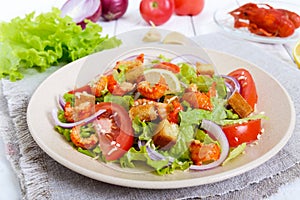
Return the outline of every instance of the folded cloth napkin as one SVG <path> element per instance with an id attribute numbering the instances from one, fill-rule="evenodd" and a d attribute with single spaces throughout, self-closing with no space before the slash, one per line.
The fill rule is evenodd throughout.
<path id="1" fill-rule="evenodd" d="M 2 91 L 3 95 L 0 96 L 0 133 L 3 138 L 6 145 L 7 155 L 19 179 L 23 198 L 28 199 L 118 199 L 188 199 L 192 198 L 223 199 L 261 199 L 270 195 L 277 191 L 278 187 L 288 181 L 300 176 L 300 125 L 298 119 L 300 119 L 300 103 L 295 103 L 297 117 L 296 126 L 292 137 L 284 148 L 268 161 L 256 168 L 247 172 L 232 178 L 216 183 L 180 189 L 158 190 L 137 189 L 118 186 L 109 184 L 91 179 L 76 173 L 61 165 L 44 153 L 34 141 L 28 129 L 26 121 L 26 109 L 31 96 L 35 89 L 45 78 L 57 69 L 53 67 L 41 74 L 29 74 L 23 80 L 16 82 L 11 82 L 7 80 L 2 80 Z M 287 64 L 247 42 L 230 39 L 220 34 L 210 34 L 192 38 L 197 44 L 201 44 L 203 47 L 227 52 L 245 59 L 264 69 L 274 76 L 286 89 L 294 102 L 300 102 L 300 94 L 298 84 L 298 79 L 300 76 L 300 71 L 291 67 Z"/>

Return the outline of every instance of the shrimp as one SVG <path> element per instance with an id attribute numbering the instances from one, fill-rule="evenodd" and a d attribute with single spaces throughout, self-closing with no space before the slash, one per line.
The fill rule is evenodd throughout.
<path id="1" fill-rule="evenodd" d="M 156 110 L 156 106 L 153 104 L 146 104 L 144 105 L 140 105 L 131 107 L 129 111 L 129 115 L 132 120 L 136 117 L 137 117 L 142 121 L 151 121 L 157 119 L 158 115 Z"/>
<path id="2" fill-rule="evenodd" d="M 119 83 L 115 80 L 113 75 L 112 74 L 107 77 L 108 81 L 108 91 L 113 94 L 118 96 L 122 96 L 135 89 L 135 84 L 133 84 L 129 82 L 125 82 Z"/>
<path id="3" fill-rule="evenodd" d="M 79 126 L 75 126 L 71 129 L 70 136 L 71 140 L 74 144 L 75 146 L 80 147 L 86 149 L 91 149 L 95 147 L 98 143 L 99 140 L 98 139 L 97 135 L 94 133 L 89 133 L 89 135 L 90 136 L 86 137 L 81 136 L 81 127 L 83 126 L 77 125 Z"/>
<path id="4" fill-rule="evenodd" d="M 190 151 L 191 158 L 194 164 L 196 165 L 200 165 L 218 160 L 220 156 L 221 149 L 220 148 L 217 144 L 213 143 L 206 144 L 202 143 L 198 140 L 194 140 L 190 145 L 189 149 Z"/>
<path id="5" fill-rule="evenodd" d="M 171 109 L 168 109 L 169 111 L 167 118 L 169 121 L 177 124 L 179 123 L 179 112 L 183 110 L 183 107 L 177 98 L 175 99 L 174 100 L 170 102 L 169 107 Z"/>
<path id="6" fill-rule="evenodd" d="M 97 97 L 98 97 L 102 96 L 102 92 L 105 91 L 106 87 L 107 89 L 108 80 L 107 76 L 101 76 L 96 82 L 92 84 L 91 88 L 92 94 L 93 94 Z"/>
<path id="7" fill-rule="evenodd" d="M 213 105 L 210 99 L 210 94 L 208 94 L 208 95 L 197 90 L 197 86 L 194 84 L 190 84 L 190 85 L 186 90 L 182 97 L 182 100 L 186 101 L 192 106 L 190 107 L 202 109 L 209 110 L 211 111 L 213 109 Z"/>
<path id="8" fill-rule="evenodd" d="M 89 103 L 81 104 L 81 105 L 76 107 L 72 107 L 70 102 L 68 102 L 65 104 L 64 111 L 64 117 L 66 118 L 67 122 L 74 122 L 79 121 L 88 117 L 94 113 L 94 105 L 93 105 Z"/>
<path id="9" fill-rule="evenodd" d="M 144 54 L 141 54 L 139 55 L 133 60 L 117 61 L 116 63 L 116 67 L 115 65 L 114 69 L 119 69 L 119 67 L 125 65 L 127 66 L 127 70 L 130 70 L 140 66 L 143 65 L 144 61 Z"/>
<path id="10" fill-rule="evenodd" d="M 140 92 L 142 96 L 143 96 L 150 99 L 158 99 L 162 97 L 165 93 L 168 88 L 168 86 L 164 78 L 161 75 L 159 82 L 157 83 L 152 87 L 151 87 L 149 82 L 147 81 L 142 81 L 138 84 L 137 88 L 138 92 Z"/>
<path id="11" fill-rule="evenodd" d="M 79 121 L 88 117 L 94 113 L 95 103 L 95 96 L 93 95 L 91 95 L 85 92 L 79 93 L 81 92 L 76 92 L 75 95 L 74 106 L 71 105 L 71 102 L 66 102 L 64 109 L 64 117 L 66 118 L 67 122 L 72 122 Z"/>

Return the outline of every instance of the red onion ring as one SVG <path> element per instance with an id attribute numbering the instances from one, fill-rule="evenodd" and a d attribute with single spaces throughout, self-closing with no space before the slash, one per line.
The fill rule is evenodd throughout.
<path id="1" fill-rule="evenodd" d="M 176 64 L 181 63 L 183 62 L 188 63 L 194 66 L 195 66 L 197 62 L 199 63 L 203 63 L 207 64 L 209 63 L 205 60 L 197 56 L 190 54 L 185 54 L 178 56 L 172 59 L 170 62 Z"/>
<path id="2" fill-rule="evenodd" d="M 60 105 L 63 110 L 64 108 L 66 103 L 64 99 L 60 94 L 58 97 L 59 106 Z"/>
<path id="3" fill-rule="evenodd" d="M 167 158 L 167 157 L 163 155 L 156 151 L 144 142 L 140 140 L 138 142 L 138 147 L 141 148 L 141 147 L 146 145 L 146 150 L 149 156 L 152 160 L 165 160 L 169 159 L 169 164 L 173 162 L 174 162 L 174 158 L 170 157 Z"/>
<path id="4" fill-rule="evenodd" d="M 240 93 L 241 87 L 239 83 L 236 78 L 235 78 L 231 76 L 225 75 L 221 75 L 221 77 L 225 79 L 225 82 L 226 86 L 229 90 L 228 95 L 227 93 L 227 97 L 228 99 L 231 95 L 232 94 L 236 91 Z M 233 83 L 233 87 L 232 85 Z"/>
<path id="5" fill-rule="evenodd" d="M 222 164 L 227 157 L 229 152 L 229 144 L 226 136 L 222 130 L 220 126 L 209 120 L 202 119 L 201 128 L 202 128 L 207 131 L 210 136 L 215 139 L 220 143 L 221 149 L 221 154 L 219 159 L 211 163 L 204 165 L 191 165 L 189 169 L 194 170 L 205 170 L 213 168 L 218 166 Z"/>
<path id="6" fill-rule="evenodd" d="M 82 120 L 72 123 L 65 123 L 61 122 L 58 118 L 58 111 L 57 109 L 53 109 L 52 112 L 52 116 L 55 122 L 55 124 L 61 127 L 66 128 L 71 128 L 78 125 L 83 124 L 89 123 L 90 122 L 96 119 L 96 117 L 100 115 L 105 112 L 107 111 L 101 109 L 92 115 Z"/>

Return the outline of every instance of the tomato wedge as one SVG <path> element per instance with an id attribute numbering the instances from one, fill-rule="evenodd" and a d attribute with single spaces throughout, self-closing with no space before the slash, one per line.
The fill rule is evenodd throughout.
<path id="1" fill-rule="evenodd" d="M 247 122 L 240 124 L 226 125 L 222 127 L 222 129 L 226 136 L 228 140 L 230 147 L 235 147 L 241 144 L 246 142 L 247 143 L 252 142 L 258 139 L 258 136 L 261 132 L 261 119 L 257 119 L 255 120 L 251 120 Z"/>
<path id="2" fill-rule="evenodd" d="M 105 109 L 107 111 L 96 118 L 98 119 L 94 121 L 97 131 L 99 138 L 99 142 L 100 148 L 104 156 L 107 161 L 111 161 L 116 160 L 123 156 L 133 145 L 134 137 L 131 121 L 129 117 L 128 112 L 121 106 L 115 103 L 107 102 L 103 102 L 95 105 L 95 110 L 97 111 L 101 109 Z"/>
<path id="3" fill-rule="evenodd" d="M 258 99 L 255 83 L 251 74 L 250 73 L 250 72 L 243 68 L 239 68 L 229 73 L 228 75 L 232 77 L 236 78 L 239 83 L 241 87 L 241 91 L 240 92 L 244 99 L 248 102 L 250 106 L 254 109 Z"/>

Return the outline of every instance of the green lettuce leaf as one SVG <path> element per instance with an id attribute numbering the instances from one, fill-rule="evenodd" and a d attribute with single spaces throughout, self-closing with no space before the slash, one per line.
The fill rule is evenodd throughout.
<path id="1" fill-rule="evenodd" d="M 171 164 L 160 169 L 157 169 L 156 172 L 158 175 L 164 175 L 173 173 L 176 170 L 180 170 L 182 171 L 188 169 L 192 163 L 192 161 L 187 161 L 181 162 L 183 161 L 178 161 L 176 158 Z"/>
<path id="2" fill-rule="evenodd" d="M 192 67 L 189 65 L 185 63 L 181 63 L 183 64 L 180 64 L 180 77 L 178 77 L 182 80 L 181 81 L 188 84 L 193 83 L 193 80 L 197 77 L 196 70 Z"/>
<path id="3" fill-rule="evenodd" d="M 128 95 L 120 96 L 116 96 L 109 93 L 105 96 L 103 101 L 106 102 L 111 102 L 116 103 L 120 105 L 128 111 L 131 105 L 132 107 L 134 100 L 132 96 Z"/>
<path id="4" fill-rule="evenodd" d="M 194 126 L 190 125 L 184 126 L 180 125 L 179 131 L 179 135 L 178 133 L 176 144 L 170 148 L 167 152 L 164 152 L 164 155 L 167 155 L 172 157 L 177 158 L 182 161 L 186 160 L 190 160 L 189 152 L 188 150 L 188 146 L 193 139 L 195 130 Z"/>
<path id="5" fill-rule="evenodd" d="M 143 140 L 147 141 L 151 139 L 152 139 L 153 136 L 156 128 L 157 126 L 157 124 L 150 122 L 144 122 L 142 121 L 137 117 L 132 120 L 132 126 L 134 130 L 135 134 L 139 136 L 139 140 Z"/>
<path id="6" fill-rule="evenodd" d="M 182 63 L 180 64 L 181 68 L 179 76 L 179 79 L 183 82 L 187 84 L 193 83 L 197 85 L 198 90 L 202 91 L 203 92 L 208 92 L 211 87 L 214 84 L 212 83 L 216 83 L 216 90 L 219 98 L 221 98 L 221 99 L 225 97 L 227 93 L 225 83 L 223 78 L 219 76 L 215 76 L 211 77 L 204 75 L 197 75 L 196 70 L 191 66 L 185 63 Z"/>
<path id="7" fill-rule="evenodd" d="M 146 146 L 143 146 L 139 149 L 141 150 L 137 150 L 133 147 L 130 148 L 128 152 L 124 154 L 124 156 L 120 158 L 120 165 L 124 168 L 128 167 L 132 168 L 135 167 L 134 161 L 142 161 L 146 162 L 146 164 L 156 170 L 159 169 L 163 168 L 165 166 L 169 163 L 169 160 L 152 160 L 149 156 L 146 150 Z"/>
<path id="8" fill-rule="evenodd" d="M 84 30 L 79 26 L 68 16 L 62 18 L 60 10 L 57 8 L 52 8 L 52 11 L 40 14 L 37 17 L 34 12 L 28 14 L 23 18 L 17 17 L 8 22 L 4 22 L 0 23 L 0 79 L 8 76 L 11 81 L 15 81 L 23 78 L 27 68 L 33 68 L 40 72 L 44 71 L 51 66 L 70 62 L 85 56 L 101 50 L 117 47 L 121 44 L 121 41 L 114 37 L 110 38 L 107 36 L 101 36 L 102 27 L 95 23 L 88 21 L 85 29 Z"/>
<path id="9" fill-rule="evenodd" d="M 218 121 L 216 123 L 222 126 L 235 124 L 239 124 L 244 123 L 251 120 L 264 119 L 268 119 L 268 117 L 261 113 L 259 114 L 251 115 L 251 116 L 243 118 L 235 119 L 226 119 Z"/>
<path id="10" fill-rule="evenodd" d="M 223 167 L 226 163 L 235 158 L 244 152 L 244 151 L 246 147 L 246 143 L 243 143 L 238 146 L 230 150 L 229 154 L 228 156 L 222 164 Z"/>
<path id="11" fill-rule="evenodd" d="M 226 110 L 222 105 L 218 104 L 216 104 L 213 111 L 211 111 L 200 109 L 189 109 L 186 111 L 182 111 L 179 113 L 180 119 L 180 126 L 193 125 L 200 125 L 203 119 L 212 120 L 212 121 L 219 122 L 223 120 L 227 117 Z"/>
<path id="12" fill-rule="evenodd" d="M 121 167 L 125 168 L 127 167 L 132 168 L 136 167 L 135 162 L 140 161 L 144 162 L 154 170 L 152 171 L 156 173 L 159 175 L 163 175 L 170 174 L 176 170 L 176 169 L 181 170 L 183 170 L 188 169 L 191 164 L 191 161 L 183 161 L 183 162 L 176 159 L 170 164 L 168 159 L 158 160 L 152 160 L 149 156 L 146 150 L 146 146 L 142 146 L 139 151 L 134 148 L 135 147 L 131 147 L 127 153 L 122 157 L 119 160 Z"/>

